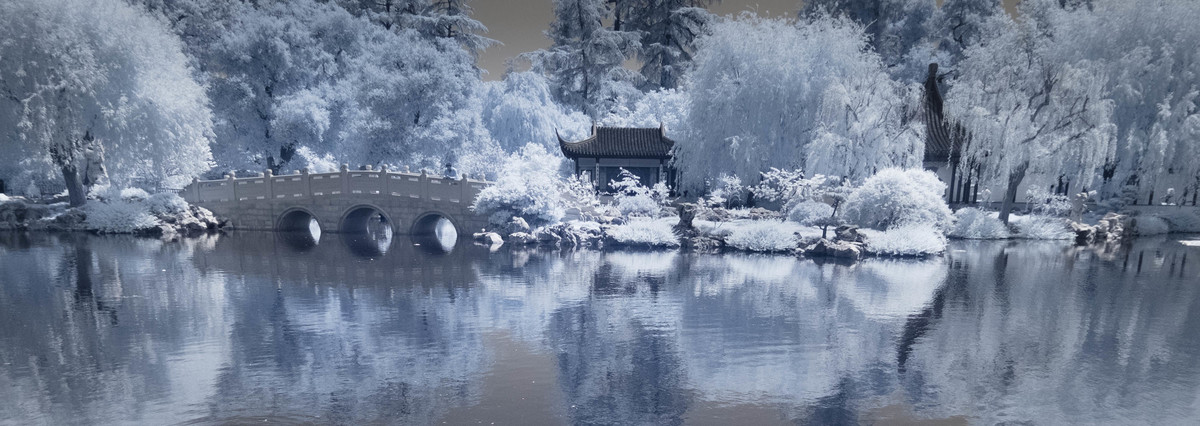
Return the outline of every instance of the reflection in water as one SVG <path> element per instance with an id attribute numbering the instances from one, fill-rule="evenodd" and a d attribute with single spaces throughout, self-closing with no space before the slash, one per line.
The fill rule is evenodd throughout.
<path id="1" fill-rule="evenodd" d="M 1200 250 L 1169 239 L 1140 240 L 1129 246 L 1092 249 L 1025 242 L 957 242 L 946 256 L 925 261 L 868 260 L 853 265 L 819 264 L 786 256 L 698 255 L 674 251 L 630 252 L 499 250 L 463 245 L 432 253 L 408 243 L 358 252 L 350 242 L 302 245 L 264 233 L 241 233 L 168 243 L 136 238 L 0 233 L 0 423 L 244 423 L 248 422 L 433 424 L 487 412 L 489 422 L 528 424 L 593 423 L 649 424 L 716 423 L 753 418 L 755 423 L 884 423 L 895 419 L 1033 423 L 1191 423 L 1199 416 L 1200 296 L 1195 265 Z"/>

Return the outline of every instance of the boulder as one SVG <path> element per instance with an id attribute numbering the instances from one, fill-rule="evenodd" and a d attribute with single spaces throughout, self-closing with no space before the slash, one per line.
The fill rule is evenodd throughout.
<path id="1" fill-rule="evenodd" d="M 1098 233 L 1102 233 L 1107 241 L 1118 241 L 1133 237 L 1131 224 L 1132 218 L 1126 215 L 1115 213 L 1108 213 L 1100 220 L 1096 226 Z"/>
<path id="2" fill-rule="evenodd" d="M 836 228 L 834 241 L 843 241 L 853 243 L 861 243 L 865 242 L 865 237 L 858 231 L 858 227 L 849 225 L 841 225 Z"/>
<path id="3" fill-rule="evenodd" d="M 1076 222 L 1071 222 L 1070 226 L 1075 234 L 1075 241 L 1077 245 L 1086 245 L 1096 241 L 1097 232 L 1096 231 L 1097 227 L 1092 226 Z"/>
<path id="4" fill-rule="evenodd" d="M 473 234 L 474 241 L 490 247 L 491 246 L 495 246 L 502 245 L 504 241 L 502 237 L 498 233 L 492 232 L 482 232 L 478 233 Z"/>
<path id="5" fill-rule="evenodd" d="M 860 259 L 862 255 L 862 248 L 857 244 L 844 241 L 832 241 L 825 239 L 820 239 L 815 243 L 808 247 L 804 252 L 808 257 L 828 257 L 840 259 L 855 260 Z"/>
<path id="6" fill-rule="evenodd" d="M 530 226 L 526 220 L 520 217 L 513 217 L 507 225 L 507 233 L 511 234 L 520 232 L 524 233 L 528 233 L 532 230 Z"/>
<path id="7" fill-rule="evenodd" d="M 539 241 L 534 235 L 524 232 L 517 232 L 509 235 L 507 241 L 509 244 L 518 245 L 524 245 L 535 244 Z"/>

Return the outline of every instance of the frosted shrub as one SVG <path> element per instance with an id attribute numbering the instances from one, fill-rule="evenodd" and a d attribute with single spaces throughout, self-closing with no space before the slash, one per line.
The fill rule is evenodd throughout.
<path id="1" fill-rule="evenodd" d="M 167 192 L 152 195 L 145 200 L 149 213 L 156 215 L 175 215 L 187 212 L 189 205 L 183 198 L 174 193 Z"/>
<path id="2" fill-rule="evenodd" d="M 795 204 L 788 212 L 788 219 L 802 225 L 811 226 L 820 226 L 826 223 L 833 215 L 835 209 L 831 206 L 822 202 L 810 201 L 806 201 Z"/>
<path id="3" fill-rule="evenodd" d="M 618 209 L 623 216 L 657 216 L 666 202 L 667 192 L 665 184 L 660 183 L 651 188 L 647 188 L 640 183 L 640 178 L 626 170 L 622 169 L 618 180 L 614 180 L 610 184 L 615 190 L 614 198 Z"/>
<path id="4" fill-rule="evenodd" d="M 708 204 L 714 206 L 729 206 L 735 204 L 740 204 L 747 189 L 742 184 L 741 178 L 735 175 L 721 174 L 716 180 L 709 182 L 709 197 Z"/>
<path id="5" fill-rule="evenodd" d="M 927 223 L 901 225 L 884 231 L 868 232 L 866 243 L 868 251 L 879 255 L 900 256 L 925 256 L 944 252 L 948 241 L 939 228 Z"/>
<path id="6" fill-rule="evenodd" d="M 472 204 L 472 209 L 479 214 L 487 215 L 491 223 L 498 225 L 505 225 L 514 217 L 521 217 L 534 227 L 557 222 L 565 215 L 562 192 L 566 186 L 557 170 L 562 158 L 549 153 L 542 145 L 529 143 L 506 160 L 495 184 L 482 190 Z"/>
<path id="7" fill-rule="evenodd" d="M 330 173 L 338 171 L 340 167 L 335 158 L 330 154 L 319 155 L 307 146 L 302 146 L 295 152 L 296 160 L 292 160 L 300 163 L 302 168 L 306 168 L 311 173 Z"/>
<path id="8" fill-rule="evenodd" d="M 1043 215 L 1028 215 L 1026 216 L 1013 216 L 1011 223 L 1017 227 L 1017 237 L 1021 238 L 1043 240 L 1062 240 L 1073 239 L 1075 235 L 1065 219 L 1059 217 Z"/>
<path id="9" fill-rule="evenodd" d="M 759 252 L 780 252 L 792 250 L 797 247 L 797 239 L 782 221 L 770 220 L 763 220 L 742 224 L 732 229 L 725 240 L 726 244 L 740 250 Z"/>
<path id="10" fill-rule="evenodd" d="M 654 247 L 676 247 L 680 245 L 678 237 L 674 233 L 672 226 L 669 222 L 661 220 L 641 219 L 634 219 L 625 224 L 613 226 L 607 235 L 620 244 L 636 246 L 640 245 Z"/>
<path id="11" fill-rule="evenodd" d="M 1034 213 L 1053 216 L 1065 216 L 1071 212 L 1071 203 L 1069 198 L 1065 195 L 1053 194 L 1046 190 L 1039 187 L 1034 187 L 1026 191 L 1027 202 Z"/>
<path id="12" fill-rule="evenodd" d="M 134 201 L 119 199 L 111 199 L 106 201 L 97 200 L 87 203 L 83 209 L 86 215 L 85 226 L 90 229 L 100 233 L 132 233 L 157 226 L 162 223 L 150 213 L 147 202 L 141 201 Z"/>
<path id="13" fill-rule="evenodd" d="M 1011 237 L 1006 225 L 993 214 L 980 208 L 964 208 L 954 213 L 955 222 L 948 233 L 950 237 L 966 239 L 1005 239 Z"/>
<path id="14" fill-rule="evenodd" d="M 890 168 L 882 170 L 869 178 L 848 196 L 845 205 L 845 217 L 850 222 L 867 228 L 885 229 L 904 224 L 926 224 L 939 229 L 948 229 L 953 220 L 953 215 L 942 197 L 946 187 L 932 172 L 916 169 L 904 169 Z"/>

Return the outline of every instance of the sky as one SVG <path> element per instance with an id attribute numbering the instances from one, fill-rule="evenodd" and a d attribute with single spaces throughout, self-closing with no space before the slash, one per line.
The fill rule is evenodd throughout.
<path id="1" fill-rule="evenodd" d="M 473 16 L 490 29 L 487 36 L 504 44 L 490 47 L 479 56 L 478 65 L 486 71 L 484 80 L 500 80 L 504 75 L 507 60 L 522 53 L 548 47 L 550 43 L 544 34 L 553 18 L 553 0 L 476 0 L 469 3 L 474 10 Z M 760 16 L 794 16 L 800 7 L 800 0 L 723 0 L 709 7 L 711 11 L 722 16 L 736 14 L 746 10 L 756 11 Z M 1018 0 L 1004 0 L 1009 9 Z"/>

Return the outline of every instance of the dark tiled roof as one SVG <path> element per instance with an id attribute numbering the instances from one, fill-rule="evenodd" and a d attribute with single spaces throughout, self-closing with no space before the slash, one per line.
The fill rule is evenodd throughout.
<path id="1" fill-rule="evenodd" d="M 966 135 L 964 129 L 959 125 L 950 123 L 943 115 L 943 101 L 937 81 L 937 65 L 932 63 L 925 83 L 922 110 L 922 118 L 926 126 L 925 161 L 944 161 L 957 162 L 961 153 L 961 147 Z"/>
<path id="2" fill-rule="evenodd" d="M 666 137 L 662 128 L 632 128 L 596 127 L 588 138 L 575 142 L 568 142 L 559 137 L 559 144 L 563 154 L 569 158 L 589 157 L 606 158 L 636 158 L 669 159 L 674 142 Z"/>

